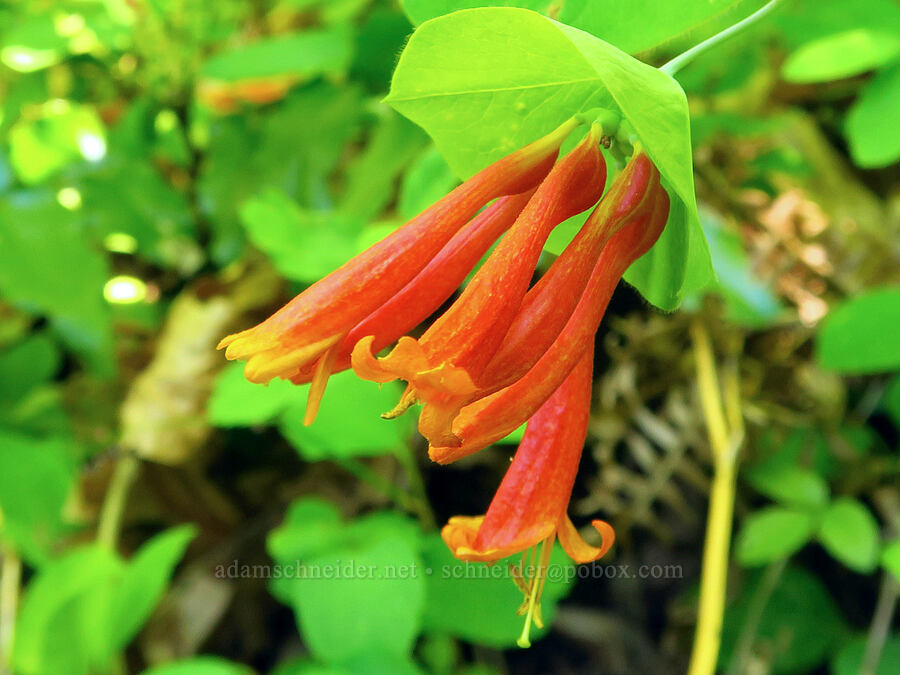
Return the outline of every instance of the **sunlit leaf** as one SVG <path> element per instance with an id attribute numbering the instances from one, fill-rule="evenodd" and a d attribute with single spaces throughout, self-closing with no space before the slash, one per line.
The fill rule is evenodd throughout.
<path id="1" fill-rule="evenodd" d="M 662 173 L 673 198 L 668 226 L 655 247 L 625 275 L 654 304 L 665 309 L 675 309 L 686 291 L 704 286 L 711 276 L 709 256 L 696 214 L 687 105 L 683 92 L 673 79 L 586 33 L 555 22 L 536 13 L 520 9 L 492 8 L 461 11 L 423 23 L 411 38 L 398 63 L 387 102 L 427 130 L 455 173 L 466 178 L 491 162 L 546 133 L 577 112 L 601 106 L 618 113 L 627 120 Z"/>

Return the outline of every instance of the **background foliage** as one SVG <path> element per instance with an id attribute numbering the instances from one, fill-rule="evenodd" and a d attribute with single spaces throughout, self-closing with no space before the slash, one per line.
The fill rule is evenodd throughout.
<path id="1" fill-rule="evenodd" d="M 900 637 L 894 617 L 900 574 L 900 339 L 900 229 L 897 162 L 900 148 L 900 8 L 890 0 L 793 0 L 678 73 L 676 84 L 653 68 L 760 7 L 761 2 L 352 0 L 35 0 L 0 5 L 0 653 L 14 673 L 290 674 L 323 673 L 683 672 L 694 623 L 710 457 L 697 397 L 688 325 L 706 325 L 722 364 L 739 374 L 747 435 L 739 473 L 736 530 L 720 666 L 727 672 L 900 672 Z M 415 214 L 489 161 L 578 111 L 600 104 L 620 111 L 660 166 L 676 204 L 664 239 L 619 288 L 600 333 L 594 417 L 571 512 L 579 526 L 599 511 L 614 523 L 619 539 L 610 562 L 577 579 L 563 556 L 553 560 L 564 576 L 545 591 L 546 636 L 527 652 L 514 651 L 519 594 L 508 577 L 464 578 L 487 568 L 455 562 L 436 533 L 448 516 L 483 512 L 515 447 L 507 442 L 448 469 L 428 466 L 411 420 L 381 421 L 399 393 L 344 374 L 333 378 L 315 426 L 301 426 L 305 390 L 282 382 L 253 386 L 213 348 L 223 334 L 254 324 L 296 293 Z M 372 574 L 326 579 L 264 578 L 267 565 L 364 566 Z M 615 565 L 671 567 L 661 578 L 617 578 Z M 578 224 L 564 224 L 548 244 L 547 264 Z"/>

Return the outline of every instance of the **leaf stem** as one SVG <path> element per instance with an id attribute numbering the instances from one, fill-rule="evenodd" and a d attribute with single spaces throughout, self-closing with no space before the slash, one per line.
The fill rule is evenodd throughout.
<path id="1" fill-rule="evenodd" d="M 900 585 L 890 572 L 885 571 L 883 577 L 878 600 L 870 628 L 862 664 L 861 663 L 859 675 L 875 675 L 881 658 L 883 649 L 889 635 L 892 622 L 900 594 Z"/>
<path id="2" fill-rule="evenodd" d="M 772 0 L 742 20 L 734 24 L 694 46 L 674 58 L 659 68 L 663 73 L 673 76 L 692 61 L 699 55 L 738 33 L 762 18 L 774 9 L 779 0 Z"/>
<path id="3" fill-rule="evenodd" d="M 12 672 L 12 651 L 15 633 L 19 593 L 22 570 L 22 562 L 18 555 L 10 548 L 5 548 L 2 553 L 2 567 L 0 567 L 0 673 Z"/>
<path id="4" fill-rule="evenodd" d="M 117 463 L 103 502 L 97 530 L 97 542 L 112 550 L 116 550 L 116 545 L 121 527 L 121 523 L 129 492 L 137 476 L 140 466 L 140 459 L 131 452 L 126 452 Z"/>
<path id="5" fill-rule="evenodd" d="M 721 630 L 724 612 L 734 501 L 738 450 L 743 440 L 743 424 L 741 419 L 739 384 L 736 366 L 725 371 L 726 383 L 725 390 L 726 398 L 723 404 L 710 337 L 702 318 L 697 316 L 691 324 L 691 330 L 700 398 L 713 456 L 714 474 L 709 502 L 707 527 L 703 556 L 698 619 L 688 675 L 711 675 L 715 673 L 721 639 Z M 734 425 L 730 430 L 729 421 Z"/>

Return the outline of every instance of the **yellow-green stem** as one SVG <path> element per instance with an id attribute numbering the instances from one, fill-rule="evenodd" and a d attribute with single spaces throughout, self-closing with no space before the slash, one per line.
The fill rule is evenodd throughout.
<path id="1" fill-rule="evenodd" d="M 743 430 L 740 413 L 739 390 L 736 367 L 727 371 L 726 389 L 727 399 L 723 405 L 712 347 L 707 329 L 701 318 L 697 317 L 692 323 L 691 328 L 700 398 L 713 455 L 714 475 L 711 489 L 702 569 L 698 619 L 688 675 L 711 675 L 715 672 L 721 640 L 721 631 L 724 611 L 733 513 L 738 449 L 742 440 Z M 734 427 L 729 429 L 729 420 Z"/>
<path id="2" fill-rule="evenodd" d="M 0 673 L 12 672 L 12 651 L 15 632 L 19 592 L 22 569 L 22 562 L 18 555 L 9 548 L 2 551 L 2 567 L 0 567 Z"/>
<path id="3" fill-rule="evenodd" d="M 140 459 L 132 453 L 128 452 L 121 457 L 117 463 L 103 502 L 97 532 L 97 542 L 112 550 L 116 549 L 121 524 L 130 489 L 136 478 L 140 467 Z"/>

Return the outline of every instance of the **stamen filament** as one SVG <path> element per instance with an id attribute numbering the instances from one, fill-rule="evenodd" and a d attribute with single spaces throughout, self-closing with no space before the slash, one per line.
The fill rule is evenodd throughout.
<path id="1" fill-rule="evenodd" d="M 531 625 L 533 621 L 539 628 L 544 628 L 540 610 L 540 599 L 546 578 L 546 574 L 555 537 L 555 532 L 542 542 L 540 561 L 530 580 L 530 594 L 527 599 L 527 610 L 522 633 L 517 641 L 517 645 L 522 648 L 531 647 L 530 636 Z M 531 548 L 534 554 L 537 547 Z M 535 557 L 532 555 L 532 565 Z"/>

